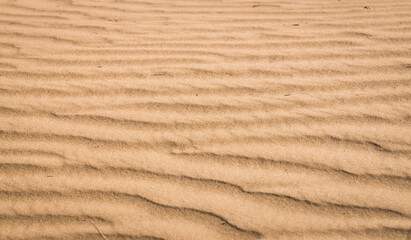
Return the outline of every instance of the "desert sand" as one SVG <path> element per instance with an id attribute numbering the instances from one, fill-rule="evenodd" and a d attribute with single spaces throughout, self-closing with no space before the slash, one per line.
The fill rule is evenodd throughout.
<path id="1" fill-rule="evenodd" d="M 256 1 L 240 0 L 53 0 L 0 0 L 0 239 L 349 239 L 411 239 L 411 1 L 291 0 Z"/>

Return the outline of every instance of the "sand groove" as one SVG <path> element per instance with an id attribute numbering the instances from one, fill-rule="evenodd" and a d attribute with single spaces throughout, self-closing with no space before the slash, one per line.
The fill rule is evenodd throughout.
<path id="1" fill-rule="evenodd" d="M 352 0 L 330 1 L 206 0 L 202 1 L 76 0 L 0 0 L 0 239 L 321 239 L 411 239 L 411 45 L 411 2 L 398 0 L 356 1 Z"/>

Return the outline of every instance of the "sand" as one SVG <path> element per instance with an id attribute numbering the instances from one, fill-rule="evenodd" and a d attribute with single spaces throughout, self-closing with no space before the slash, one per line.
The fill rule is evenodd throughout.
<path id="1" fill-rule="evenodd" d="M 399 0 L 385 1 L 314 0 L 298 1 L 284 0 L 264 1 L 226 0 L 135 0 L 55 0 L 0 0 L 0 239 L 296 239 L 411 239 L 411 2 Z"/>

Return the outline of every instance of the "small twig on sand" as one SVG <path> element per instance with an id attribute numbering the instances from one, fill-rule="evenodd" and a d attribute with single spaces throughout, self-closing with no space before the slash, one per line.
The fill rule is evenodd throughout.
<path id="1" fill-rule="evenodd" d="M 105 236 L 93 222 L 91 219 L 90 222 L 96 229 L 100 234 L 101 235 L 103 239 L 108 240 Z"/>

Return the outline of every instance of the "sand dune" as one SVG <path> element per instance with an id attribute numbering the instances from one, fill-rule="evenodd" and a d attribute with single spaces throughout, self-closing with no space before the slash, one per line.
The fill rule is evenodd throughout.
<path id="1" fill-rule="evenodd" d="M 0 8 L 0 239 L 411 239 L 411 1 L 356 1 L 352 0 L 318 1 L 178 0 L 174 1 L 92 0 L 2 0 Z"/>

